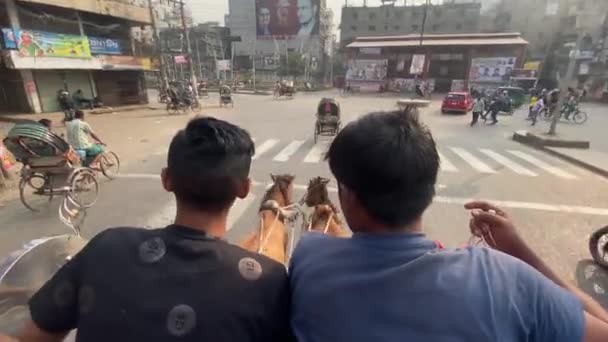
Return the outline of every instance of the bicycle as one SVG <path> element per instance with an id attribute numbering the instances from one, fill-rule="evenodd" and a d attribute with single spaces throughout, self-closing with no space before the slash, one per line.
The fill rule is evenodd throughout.
<path id="1" fill-rule="evenodd" d="M 588 118 L 587 112 L 581 111 L 577 106 L 569 115 L 565 116 L 567 109 L 563 107 L 559 114 L 559 120 L 563 120 L 565 118 L 565 122 L 572 122 L 576 124 L 582 124 L 586 122 Z M 538 115 L 542 115 L 545 121 L 549 121 L 553 120 L 553 114 L 554 116 L 556 111 L 547 110 L 545 107 Z"/>

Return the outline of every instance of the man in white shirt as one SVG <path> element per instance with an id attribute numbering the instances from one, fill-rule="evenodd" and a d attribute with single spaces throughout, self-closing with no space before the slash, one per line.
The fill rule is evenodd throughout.
<path id="1" fill-rule="evenodd" d="M 297 14 L 299 22 L 298 36 L 309 36 L 318 33 L 318 23 L 317 16 L 319 8 L 317 0 L 298 0 L 297 4 L 298 10 Z"/>
<path id="2" fill-rule="evenodd" d="M 68 143 L 79 153 L 81 157 L 84 157 L 84 165 L 89 165 L 92 160 L 97 156 L 104 152 L 103 144 L 105 145 L 97 135 L 93 131 L 90 125 L 84 121 L 84 113 L 78 109 L 75 114 L 75 119 L 66 123 L 67 137 Z M 90 135 L 96 142 L 95 144 L 90 142 L 89 137 Z"/>

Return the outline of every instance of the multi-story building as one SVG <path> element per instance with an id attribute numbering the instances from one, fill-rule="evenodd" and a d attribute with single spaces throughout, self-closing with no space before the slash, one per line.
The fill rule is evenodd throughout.
<path id="1" fill-rule="evenodd" d="M 145 0 L 130 1 L 126 0 L 1 0 L 0 5 L 0 25 L 2 29 L 2 61 L 0 65 L 0 112 L 49 112 L 61 109 L 57 100 L 58 90 L 65 89 L 73 94 L 79 89 L 89 98 L 97 97 L 108 106 L 147 102 L 143 81 L 143 71 L 153 69 L 152 60 L 146 56 L 142 56 L 142 52 L 149 49 L 136 48 L 131 33 L 132 27 L 150 24 L 149 9 Z"/>
<path id="2" fill-rule="evenodd" d="M 603 25 L 608 15 L 608 0 L 548 0 L 540 1 L 518 0 L 501 0 L 494 10 L 486 15 L 482 29 L 486 32 L 500 32 L 519 31 L 530 44 L 528 51 L 528 60 L 544 61 L 541 76 L 548 84 L 555 84 L 556 72 L 565 75 L 571 51 L 580 43 L 579 51 L 576 55 L 577 61 L 576 72 L 580 83 L 593 83 L 597 85 L 587 84 L 590 88 L 602 89 L 605 78 L 605 62 L 603 46 L 606 40 L 606 32 Z"/>
<path id="3" fill-rule="evenodd" d="M 341 46 L 345 46 L 358 37 L 388 36 L 413 34 L 421 32 L 424 16 L 426 10 L 426 17 L 424 31 L 429 34 L 445 34 L 474 33 L 479 32 L 481 4 L 474 0 L 467 1 L 445 1 L 439 5 L 426 6 L 417 4 L 409 5 L 398 5 L 404 2 L 385 1 L 383 5 L 374 7 L 362 6 L 351 6 L 343 7 L 340 26 L 341 32 L 340 36 Z"/>
<path id="4" fill-rule="evenodd" d="M 308 75 L 321 75 L 329 73 L 328 56 L 331 46 L 329 42 L 334 35 L 333 14 L 326 6 L 326 0 L 229 0 L 229 14 L 225 16 L 225 23 L 230 29 L 232 35 L 240 37 L 241 41 L 233 43 L 235 58 L 235 68 L 243 70 L 252 69 L 252 62 L 255 62 L 256 78 L 262 80 L 276 80 L 280 57 L 293 52 L 301 53 L 308 66 Z"/>

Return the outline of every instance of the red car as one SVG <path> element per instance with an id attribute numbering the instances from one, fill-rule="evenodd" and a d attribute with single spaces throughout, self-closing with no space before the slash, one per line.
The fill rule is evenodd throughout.
<path id="1" fill-rule="evenodd" d="M 447 94 L 442 103 L 441 110 L 442 113 L 453 112 L 460 112 L 465 114 L 472 109 L 473 101 L 472 97 L 469 93 L 463 92 L 451 92 Z"/>

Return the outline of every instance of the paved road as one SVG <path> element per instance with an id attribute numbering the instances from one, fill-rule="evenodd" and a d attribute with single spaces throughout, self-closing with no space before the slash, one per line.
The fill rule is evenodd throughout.
<path id="1" fill-rule="evenodd" d="M 469 116 L 440 114 L 436 102 L 420 116 L 433 132 L 441 153 L 442 165 L 436 200 L 426 214 L 424 226 L 429 235 L 451 247 L 461 246 L 468 241 L 468 214 L 462 207 L 463 203 L 472 198 L 492 199 L 509 211 L 524 235 L 541 255 L 546 258 L 559 274 L 583 286 L 581 272 L 588 256 L 587 239 L 590 232 L 608 223 L 608 182 L 604 179 L 554 158 L 513 142 L 509 139 L 514 129 L 523 127 L 523 112 L 511 117 L 501 117 L 498 125 L 468 127 Z M 256 210 L 270 173 L 291 173 L 296 175 L 296 199 L 300 198 L 309 179 L 315 176 L 331 176 L 322 158 L 330 137 L 314 145 L 312 138 L 315 108 L 321 96 L 338 96 L 335 92 L 320 94 L 300 94 L 292 100 L 260 96 L 237 95 L 235 109 L 207 108 L 205 112 L 234 122 L 248 129 L 255 139 L 257 151 L 251 175 L 257 184 L 249 198 L 236 203 L 230 219 L 229 240 L 238 240 L 251 232 L 257 221 Z M 160 188 L 158 173 L 165 163 L 167 145 L 173 132 L 186 122 L 186 117 L 167 117 L 162 111 L 114 117 L 111 123 L 104 123 L 102 118 L 95 118 L 98 132 L 109 135 L 109 128 L 121 132 L 110 140 L 111 146 L 121 154 L 126 163 L 120 179 L 103 182 L 99 201 L 89 212 L 84 229 L 84 236 L 90 237 L 107 227 L 140 225 L 159 227 L 171 222 L 174 209 L 173 199 Z M 68 231 L 57 219 L 55 206 L 39 214 L 31 214 L 15 200 L 0 209 L 0 254 L 5 255 L 25 242 L 42 235 L 59 234 Z M 343 123 L 347 123 L 368 112 L 395 109 L 395 97 L 364 96 L 341 99 Z M 330 189 L 332 198 L 337 201 L 335 189 Z M 153 131 L 132 130 L 141 126 Z"/>

